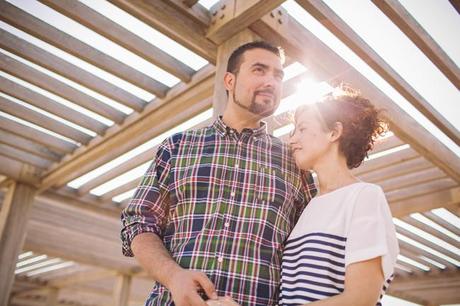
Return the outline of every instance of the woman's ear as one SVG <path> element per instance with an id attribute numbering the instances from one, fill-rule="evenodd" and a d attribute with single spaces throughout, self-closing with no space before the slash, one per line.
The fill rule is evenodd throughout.
<path id="1" fill-rule="evenodd" d="M 226 72 L 224 76 L 224 85 L 227 91 L 233 91 L 235 79 L 235 75 L 234 74 L 230 72 Z"/>
<path id="2" fill-rule="evenodd" d="M 334 126 L 330 133 L 330 141 L 333 142 L 337 141 L 342 135 L 343 133 L 343 124 L 340 122 L 335 122 Z"/>

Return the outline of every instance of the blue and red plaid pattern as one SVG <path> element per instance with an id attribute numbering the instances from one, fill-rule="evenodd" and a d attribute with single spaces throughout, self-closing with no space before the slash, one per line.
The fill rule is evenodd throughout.
<path id="1" fill-rule="evenodd" d="M 246 129 L 240 134 L 226 126 L 220 118 L 210 127 L 177 134 L 167 139 L 160 145 L 155 159 L 143 177 L 131 201 L 122 214 L 122 229 L 123 253 L 127 256 L 133 256 L 130 246 L 132 240 L 138 233 L 153 232 L 162 238 L 166 248 L 179 265 L 184 268 L 203 271 L 215 285 L 219 295 L 230 295 L 242 305 L 276 305 L 278 300 L 281 260 L 283 245 L 304 208 L 316 191 L 311 175 L 300 171 L 295 165 L 287 145 L 267 133 L 265 123 L 259 129 Z M 173 305 L 169 292 L 160 284 L 156 284 L 145 305 Z"/>

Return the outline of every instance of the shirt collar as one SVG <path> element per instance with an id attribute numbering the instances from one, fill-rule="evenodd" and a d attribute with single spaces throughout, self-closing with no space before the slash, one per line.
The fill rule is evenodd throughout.
<path id="1" fill-rule="evenodd" d="M 222 116 L 219 116 L 215 121 L 213 125 L 219 135 L 223 137 L 224 136 L 229 134 L 232 129 L 233 131 L 233 129 L 225 124 L 222 119 Z M 266 122 L 262 121 L 261 120 L 260 127 L 253 129 L 252 129 L 247 128 L 243 129 L 243 132 L 249 131 L 253 136 L 257 136 L 267 134 L 267 127 Z"/>

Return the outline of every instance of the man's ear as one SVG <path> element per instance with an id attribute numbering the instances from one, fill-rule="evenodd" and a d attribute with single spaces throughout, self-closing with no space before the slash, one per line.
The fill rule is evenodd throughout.
<path id="1" fill-rule="evenodd" d="M 334 126 L 330 133 L 330 141 L 333 142 L 337 141 L 342 135 L 343 133 L 343 124 L 340 122 L 335 122 Z"/>
<path id="2" fill-rule="evenodd" d="M 234 89 L 235 77 L 235 75 L 234 74 L 230 72 L 226 72 L 224 76 L 224 85 L 226 89 L 226 90 L 231 91 Z"/>

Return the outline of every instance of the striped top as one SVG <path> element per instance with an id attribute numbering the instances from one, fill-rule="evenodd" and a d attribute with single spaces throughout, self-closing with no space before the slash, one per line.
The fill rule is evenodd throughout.
<path id="1" fill-rule="evenodd" d="M 139 233 L 154 232 L 162 238 L 167 249 L 179 265 L 185 268 L 203 271 L 215 285 L 219 295 L 229 294 L 242 305 L 275 305 L 278 301 L 282 249 L 285 241 L 315 190 L 311 175 L 300 172 L 293 161 L 288 147 L 278 139 L 268 134 L 264 125 L 257 129 L 246 129 L 240 134 L 226 126 L 219 118 L 211 127 L 180 133 L 165 140 L 159 147 L 156 158 L 142 179 L 133 198 L 122 214 L 122 229 L 123 251 L 126 256 L 133 256 L 130 245 L 133 238 Z M 146 305 L 172 305 L 169 292 L 158 283 L 153 289 Z"/>
<path id="2" fill-rule="evenodd" d="M 303 212 L 298 222 L 287 240 L 282 262 L 280 306 L 297 305 L 305 304 L 337 295 L 343 292 L 345 287 L 345 276 L 346 268 L 349 264 L 382 256 L 382 269 L 385 281 L 377 305 L 380 305 L 380 300 L 392 279 L 394 267 L 399 249 L 391 214 L 383 192 L 379 186 L 362 182 L 358 182 L 314 198 Z"/>

